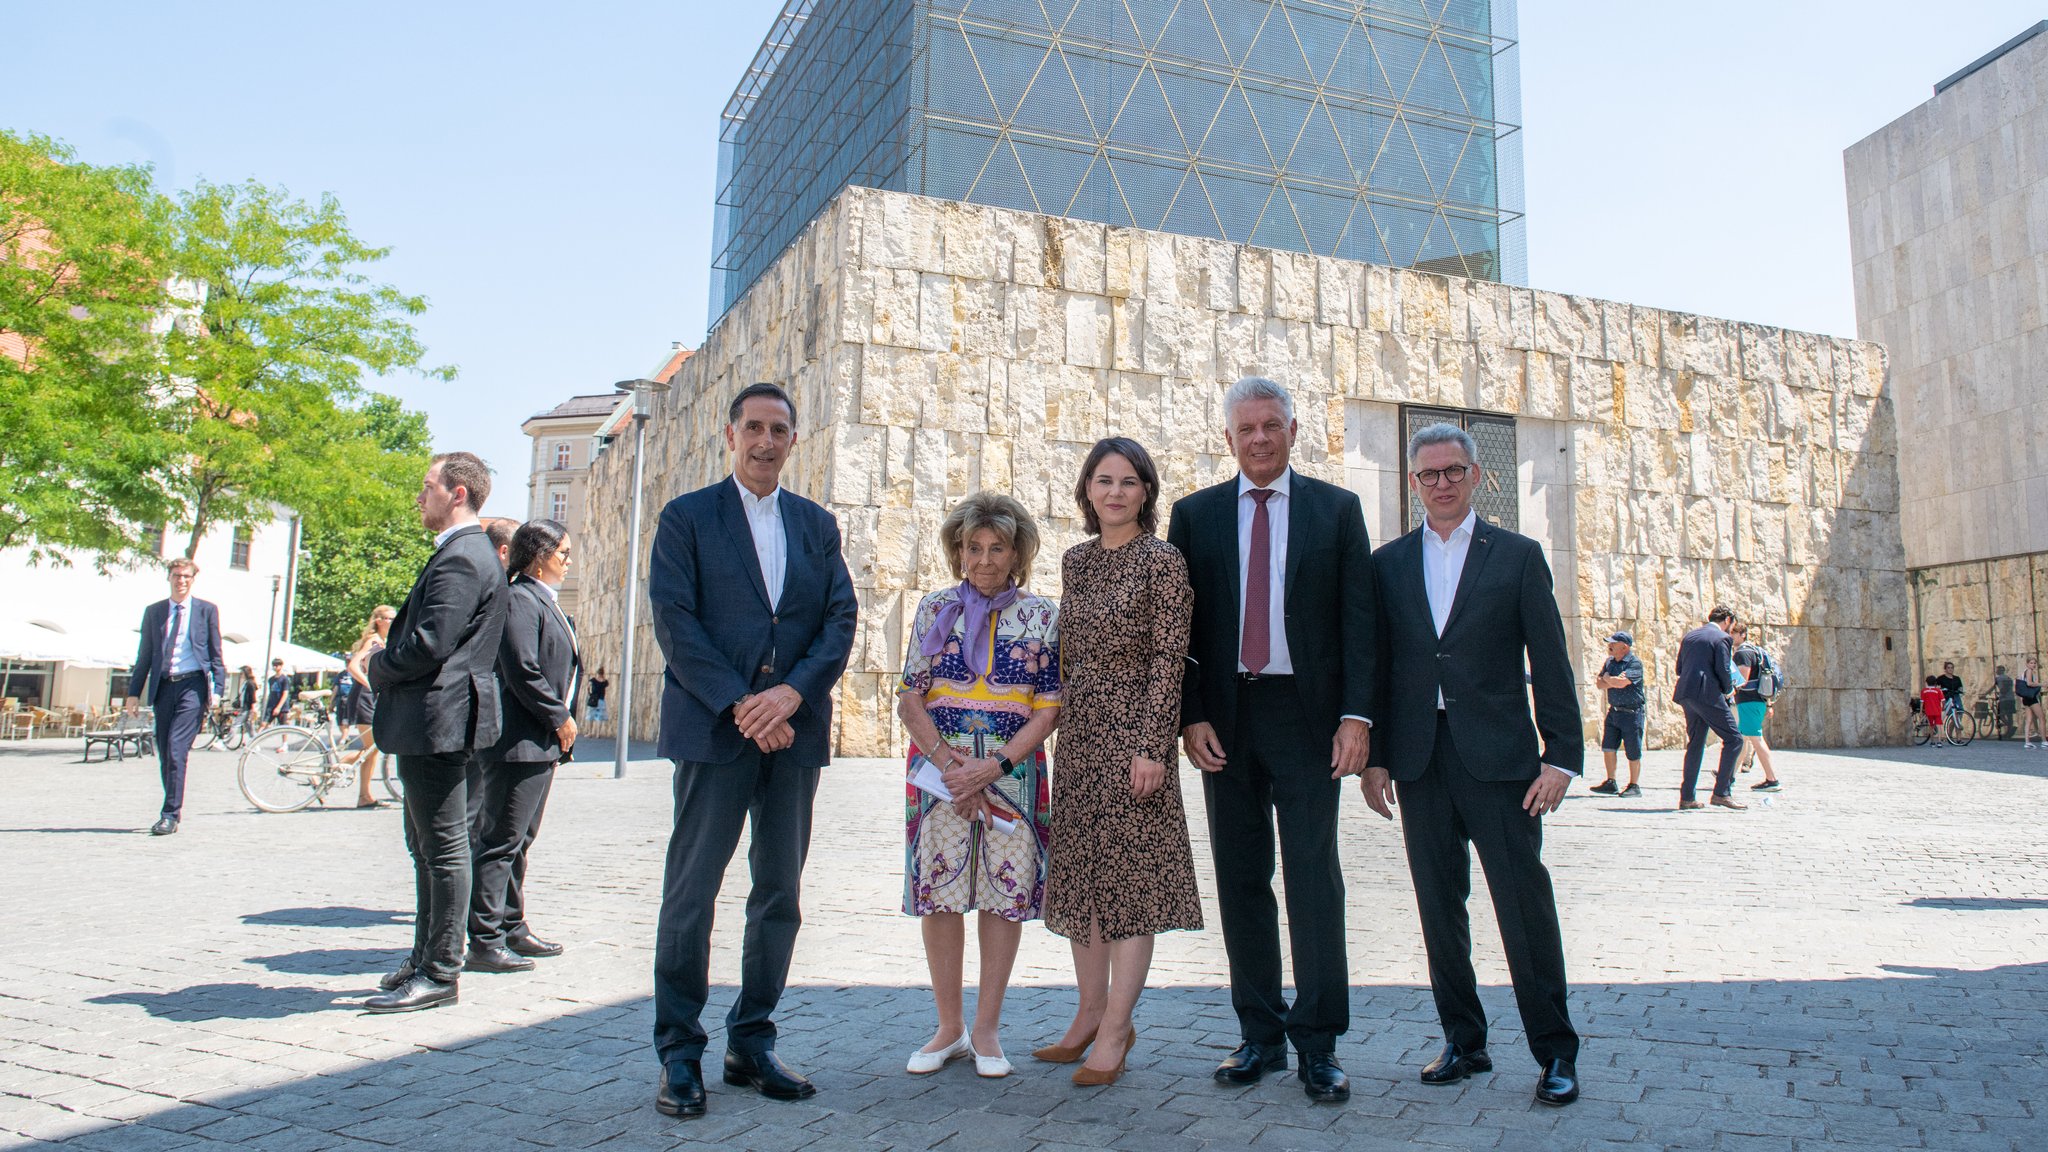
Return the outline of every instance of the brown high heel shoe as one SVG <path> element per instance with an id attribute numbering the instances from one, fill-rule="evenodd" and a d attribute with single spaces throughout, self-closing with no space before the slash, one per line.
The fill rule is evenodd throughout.
<path id="1" fill-rule="evenodd" d="M 1084 1066 L 1076 1070 L 1072 1077 L 1072 1082 L 1078 1086 L 1102 1086 L 1115 1083 L 1125 1071 L 1129 1052 L 1135 1044 L 1137 1032 L 1133 1025 L 1130 1038 L 1120 1056 L 1118 1065 L 1114 1070 L 1102 1071 Z"/>
<path id="2" fill-rule="evenodd" d="M 1034 1058 L 1044 1062 L 1059 1064 L 1075 1063 L 1084 1059 L 1086 1051 L 1094 1041 L 1099 1030 L 1099 1024 L 1096 1029 L 1092 1029 L 1075 1046 L 1065 1046 L 1056 1044 L 1040 1047 L 1033 1052 Z"/>

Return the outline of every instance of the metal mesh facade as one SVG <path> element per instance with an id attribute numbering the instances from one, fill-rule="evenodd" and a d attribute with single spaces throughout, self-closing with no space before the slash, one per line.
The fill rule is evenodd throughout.
<path id="1" fill-rule="evenodd" d="M 1408 405 L 1402 407 L 1402 439 L 1395 451 L 1406 467 L 1408 440 L 1424 428 L 1437 423 L 1450 423 L 1465 430 L 1474 440 L 1482 476 L 1473 497 L 1473 508 L 1485 519 L 1511 531 L 1519 531 L 1519 460 L 1514 417 L 1475 412 Z M 1404 499 L 1402 529 L 1403 533 L 1425 523 L 1425 511 L 1412 486 L 1407 488 Z"/>
<path id="2" fill-rule="evenodd" d="M 1520 219 L 1520 162 L 1512 3 L 1486 0 L 791 0 L 724 114 L 711 309 L 715 321 L 841 186 L 851 183 L 1043 213 L 1511 282 L 1525 278 Z"/>

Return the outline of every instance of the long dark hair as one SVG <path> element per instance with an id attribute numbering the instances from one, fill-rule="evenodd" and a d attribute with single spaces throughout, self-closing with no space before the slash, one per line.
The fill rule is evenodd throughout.
<path id="1" fill-rule="evenodd" d="M 1087 495 L 1091 477 L 1103 459 L 1112 454 L 1120 456 L 1128 462 L 1147 492 L 1138 517 L 1138 525 L 1147 534 L 1156 533 L 1159 490 L 1158 473 L 1146 449 L 1133 439 L 1117 436 L 1099 440 L 1085 459 L 1075 489 L 1075 498 L 1088 532 L 1100 536 L 1101 528 L 1098 517 Z"/>
<path id="2" fill-rule="evenodd" d="M 550 519 L 538 519 L 522 524 L 513 534 L 508 553 L 507 568 L 512 575 L 526 575 L 538 559 L 554 552 L 568 533 L 565 525 Z"/>

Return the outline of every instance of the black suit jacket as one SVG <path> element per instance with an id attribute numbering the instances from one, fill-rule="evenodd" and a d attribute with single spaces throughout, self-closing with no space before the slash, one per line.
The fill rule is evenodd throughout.
<path id="1" fill-rule="evenodd" d="M 662 511 L 653 544 L 649 583 L 652 625 L 665 660 L 659 754 L 670 759 L 717 764 L 735 761 L 748 745 L 733 720 L 733 708 L 743 697 L 787 682 L 804 700 L 790 719 L 796 742 L 784 752 L 800 766 L 822 766 L 830 760 L 831 692 L 849 660 L 858 606 L 842 554 L 839 527 L 829 511 L 783 488 L 778 499 L 786 549 L 785 578 L 779 604 L 771 605 L 735 480 L 729 476 L 711 486 L 674 498 Z"/>
<path id="2" fill-rule="evenodd" d="M 496 742 L 501 726 L 495 668 L 505 616 L 508 583 L 496 551 L 479 525 L 458 529 L 429 559 L 393 620 L 385 647 L 371 655 L 366 666 L 378 700 L 372 728 L 377 745 L 384 751 L 399 755 L 447 754 L 485 748 Z"/>
<path id="3" fill-rule="evenodd" d="M 497 677 L 503 721 L 501 733 L 491 752 L 492 760 L 510 762 L 553 762 L 562 759 L 557 730 L 571 715 L 581 664 L 575 635 L 566 617 L 545 587 L 525 575 L 514 577 L 508 590 L 506 617 L 497 657 Z"/>
<path id="4" fill-rule="evenodd" d="M 1377 664 L 1374 577 L 1362 507 L 1354 492 L 1293 472 L 1288 499 L 1288 545 L 1282 590 L 1286 639 L 1300 697 L 1312 729 L 1305 737 L 1327 745 L 1345 714 L 1373 719 Z M 1239 721 L 1236 710 L 1241 617 L 1238 542 L 1239 477 L 1192 493 L 1174 504 L 1166 538 L 1185 556 L 1195 601 L 1182 698 L 1181 725 L 1210 722 L 1226 749 L 1232 747 Z"/>
<path id="5" fill-rule="evenodd" d="M 1376 714 L 1371 760 L 1401 781 L 1419 778 L 1430 764 L 1435 745 L 1439 688 L 1462 761 L 1476 778 L 1489 781 L 1533 781 L 1544 762 L 1577 774 L 1584 765 L 1584 734 L 1574 678 L 1549 568 L 1536 541 L 1493 525 L 1478 518 L 1443 635 L 1437 635 L 1424 577 L 1422 527 L 1382 547 L 1372 558 L 1379 582 L 1383 701 Z"/>
<path id="6" fill-rule="evenodd" d="M 1682 705 L 1689 702 L 1712 708 L 1735 689 L 1731 676 L 1732 639 L 1729 634 L 1713 624 L 1704 624 L 1691 630 L 1682 638 L 1677 657 L 1673 701 Z"/>
<path id="7" fill-rule="evenodd" d="M 159 666 L 164 636 L 169 624 L 170 602 L 168 598 L 147 606 L 140 627 L 138 655 L 130 673 L 127 695 L 137 697 L 145 703 L 153 701 L 160 683 L 170 670 Z M 207 671 L 211 697 L 218 698 L 224 696 L 227 679 L 217 605 L 195 597 L 188 597 L 187 603 L 191 613 L 187 634 L 203 671 Z"/>

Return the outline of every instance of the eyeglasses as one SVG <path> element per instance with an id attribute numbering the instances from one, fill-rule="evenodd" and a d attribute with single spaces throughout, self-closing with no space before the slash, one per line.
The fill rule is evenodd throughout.
<path id="1" fill-rule="evenodd" d="M 1427 469 L 1413 473 L 1416 479 L 1424 487 L 1435 487 L 1441 482 L 1447 482 L 1452 485 L 1461 484 L 1473 469 L 1469 466 L 1460 464 L 1438 469 Z"/>

